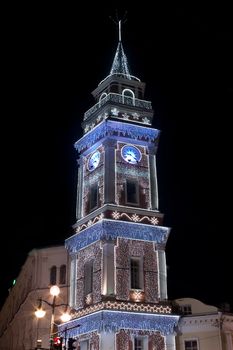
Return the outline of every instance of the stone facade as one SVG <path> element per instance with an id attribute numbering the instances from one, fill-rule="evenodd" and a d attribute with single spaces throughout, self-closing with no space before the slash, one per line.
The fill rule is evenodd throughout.
<path id="1" fill-rule="evenodd" d="M 179 305 L 180 309 L 183 314 L 179 322 L 178 330 L 176 338 L 176 350 L 184 350 L 189 349 L 187 345 L 192 344 L 193 350 L 196 345 L 198 350 L 233 350 L 233 314 L 220 311 L 217 307 L 213 306 L 207 305 L 198 300 L 190 298 L 185 298 L 181 299 L 177 299 L 175 302 Z"/>
<path id="2" fill-rule="evenodd" d="M 66 271 L 65 282 L 63 274 L 62 278 L 64 283 L 60 285 L 60 267 L 68 266 L 68 261 L 67 250 L 62 246 L 55 246 L 47 248 L 33 250 L 29 253 L 25 262 L 21 269 L 15 285 L 11 289 L 7 298 L 0 312 L 0 350 L 26 350 L 35 349 L 37 344 L 37 340 L 41 340 L 42 348 L 49 348 L 49 340 L 52 308 L 45 303 L 41 304 L 46 311 L 46 316 L 42 319 L 37 319 L 34 313 L 38 305 L 38 297 L 51 303 L 51 297 L 49 292 L 51 273 L 51 268 L 56 266 L 57 270 L 56 279 L 61 291 L 59 297 L 57 297 L 56 304 L 67 303 L 68 291 L 68 287 L 67 282 L 69 278 Z M 55 323 L 60 322 L 59 317 L 64 306 L 55 308 Z"/>

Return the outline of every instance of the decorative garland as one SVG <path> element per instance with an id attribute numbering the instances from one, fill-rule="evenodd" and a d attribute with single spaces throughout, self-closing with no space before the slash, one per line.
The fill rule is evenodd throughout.
<path id="1" fill-rule="evenodd" d="M 159 135 L 159 130 L 141 126 L 131 124 L 127 124 L 123 122 L 113 121 L 108 120 L 102 122 L 85 135 L 74 144 L 74 146 L 79 152 L 86 148 L 90 147 L 96 142 L 102 138 L 109 136 L 126 137 L 131 138 L 137 140 L 143 140 L 149 142 L 154 142 Z"/>
<path id="2" fill-rule="evenodd" d="M 136 313 L 119 311 L 109 311 L 105 310 L 70 321 L 65 324 L 59 325 L 59 330 L 58 330 L 60 334 L 66 332 L 67 337 L 76 337 L 80 335 L 96 331 L 99 333 L 103 331 L 104 332 L 117 332 L 121 329 L 133 330 L 133 333 L 142 331 L 143 330 L 151 332 L 159 331 L 164 335 L 172 334 L 174 332 L 174 328 L 177 324 L 180 316 L 150 314 L 140 313 Z"/>
<path id="3" fill-rule="evenodd" d="M 77 252 L 81 249 L 97 241 L 102 240 L 112 240 L 118 237 L 147 241 L 150 241 L 158 243 L 166 243 L 169 234 L 170 228 L 159 226 L 148 226 L 143 224 L 120 221 L 107 220 L 103 220 L 91 226 L 65 240 L 65 247 L 71 252 Z"/>

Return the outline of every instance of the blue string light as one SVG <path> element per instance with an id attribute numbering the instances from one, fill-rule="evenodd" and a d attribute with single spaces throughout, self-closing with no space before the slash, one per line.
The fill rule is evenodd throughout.
<path id="1" fill-rule="evenodd" d="M 169 234 L 170 228 L 159 226 L 146 225 L 137 223 L 118 221 L 107 220 L 105 219 L 87 228 L 73 236 L 65 240 L 65 247 L 71 252 L 77 252 L 81 249 L 93 243 L 102 239 L 111 240 L 121 237 L 131 239 L 156 242 L 157 243 L 166 243 Z"/>
<path id="2" fill-rule="evenodd" d="M 104 310 L 73 320 L 69 322 L 64 325 L 59 325 L 59 333 L 66 331 L 68 337 L 76 337 L 80 335 L 96 331 L 99 332 L 117 332 L 121 329 L 130 330 L 134 333 L 141 330 L 146 331 L 153 332 L 158 331 L 165 335 L 173 333 L 174 329 L 178 322 L 179 316 L 171 315 L 163 315 L 127 312 L 109 311 Z"/>
<path id="3" fill-rule="evenodd" d="M 75 143 L 74 146 L 79 152 L 84 149 L 88 148 L 98 141 L 107 136 L 127 137 L 136 140 L 143 140 L 149 142 L 154 142 L 159 135 L 159 130 L 140 126 L 131 124 L 127 124 L 122 122 L 108 120 L 101 123 Z"/>

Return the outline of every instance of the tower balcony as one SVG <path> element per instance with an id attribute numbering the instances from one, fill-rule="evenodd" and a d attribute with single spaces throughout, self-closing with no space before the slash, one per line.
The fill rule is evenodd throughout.
<path id="1" fill-rule="evenodd" d="M 121 94 L 113 93 L 109 93 L 109 94 L 105 96 L 97 103 L 93 106 L 87 111 L 85 112 L 84 117 L 84 121 L 88 119 L 97 111 L 106 104 L 110 102 L 110 103 L 130 106 L 136 108 L 147 110 L 152 110 L 152 106 L 150 101 L 143 100 L 135 98 L 133 98 L 130 96 L 126 96 Z"/>

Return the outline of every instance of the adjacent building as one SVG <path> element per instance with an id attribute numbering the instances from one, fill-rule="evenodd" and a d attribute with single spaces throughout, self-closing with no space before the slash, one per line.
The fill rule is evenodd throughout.
<path id="1" fill-rule="evenodd" d="M 176 299 L 175 301 L 179 306 L 182 316 L 179 322 L 176 339 L 176 350 L 233 350 L 233 314 L 228 312 L 219 310 L 218 307 L 207 305 L 198 300 L 190 298 Z"/>
<path id="2" fill-rule="evenodd" d="M 0 350 L 26 350 L 35 349 L 37 345 L 42 345 L 43 348 L 49 349 L 49 344 L 51 317 L 52 309 L 46 302 L 52 303 L 52 298 L 49 293 L 49 287 L 56 284 L 60 287 L 60 295 L 57 297 L 56 304 L 68 304 L 68 292 L 69 286 L 67 282 L 69 279 L 68 271 L 69 259 L 66 249 L 62 246 L 51 247 L 33 250 L 29 253 L 24 265 L 22 267 L 15 284 L 9 292 L 9 294 L 0 312 Z M 43 307 L 47 314 L 41 319 L 35 318 L 35 311 L 38 306 L 39 299 L 45 300 L 45 302 L 42 301 Z M 55 318 L 55 323 L 60 323 L 60 313 L 64 310 L 64 306 L 56 307 Z"/>

